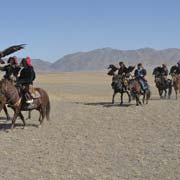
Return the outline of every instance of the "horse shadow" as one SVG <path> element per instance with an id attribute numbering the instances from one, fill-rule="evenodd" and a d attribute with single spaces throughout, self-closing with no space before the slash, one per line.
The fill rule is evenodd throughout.
<path id="1" fill-rule="evenodd" d="M 177 100 L 173 97 L 169 98 L 165 97 L 167 98 L 163 97 L 164 98 L 156 97 L 152 97 L 151 96 L 150 101 L 152 100 L 153 101 L 160 101 L 165 100 L 163 101 L 168 101 Z"/>
<path id="2" fill-rule="evenodd" d="M 3 122 L 0 122 L 0 131 L 7 131 L 11 129 L 11 120 L 9 120 L 7 121 L 5 117 L 3 120 Z M 24 129 L 23 124 L 21 123 L 16 123 L 15 125 L 15 129 Z M 38 128 L 40 126 L 37 124 L 27 123 L 25 127 L 34 127 Z M 1 116 L 0 121 L 2 118 Z"/>
<path id="3" fill-rule="evenodd" d="M 109 108 L 110 107 L 128 107 L 133 105 L 135 104 L 123 103 L 125 104 L 116 103 L 112 104 L 111 102 L 87 102 L 89 103 L 85 102 L 73 102 L 76 104 L 80 104 L 88 106 L 100 106 Z"/>

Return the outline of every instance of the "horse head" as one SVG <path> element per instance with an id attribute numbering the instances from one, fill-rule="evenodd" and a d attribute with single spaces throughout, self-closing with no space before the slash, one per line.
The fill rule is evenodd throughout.
<path id="1" fill-rule="evenodd" d="M 170 73 L 169 74 L 171 75 L 176 74 L 180 74 L 180 72 L 178 71 L 180 71 L 178 67 L 175 65 L 170 68 Z"/>

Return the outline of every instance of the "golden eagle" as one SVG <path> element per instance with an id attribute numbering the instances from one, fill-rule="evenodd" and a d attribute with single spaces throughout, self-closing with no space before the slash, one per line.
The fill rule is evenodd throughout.
<path id="1" fill-rule="evenodd" d="M 24 48 L 26 44 L 22 44 L 18 45 L 14 45 L 7 48 L 2 51 L 0 51 L 0 58 L 4 57 L 15 52 Z"/>

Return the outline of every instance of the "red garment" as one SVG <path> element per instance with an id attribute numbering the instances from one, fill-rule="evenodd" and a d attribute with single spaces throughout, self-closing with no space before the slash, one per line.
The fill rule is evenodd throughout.
<path id="1" fill-rule="evenodd" d="M 26 59 L 26 64 L 29 66 L 33 66 L 31 64 L 31 60 L 29 56 L 27 56 Z"/>

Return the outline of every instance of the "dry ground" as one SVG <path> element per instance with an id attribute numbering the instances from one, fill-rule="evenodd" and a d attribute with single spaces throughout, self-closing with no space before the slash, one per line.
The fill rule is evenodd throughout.
<path id="1" fill-rule="evenodd" d="M 42 87 L 49 93 L 51 101 L 51 122 L 45 121 L 43 127 L 37 129 L 38 121 L 38 113 L 34 112 L 31 120 L 27 120 L 27 129 L 22 129 L 20 120 L 17 121 L 17 126 L 13 132 L 8 131 L 10 122 L 3 119 L 4 113 L 1 114 L 0 127 L 0 180 L 168 180 L 180 180 L 180 96 L 178 101 L 174 99 L 174 93 L 171 100 L 159 100 L 156 90 L 153 83 L 153 79 L 149 76 L 152 92 L 152 98 L 148 104 L 136 108 L 134 100 L 130 105 L 126 102 L 125 106 L 119 106 L 119 97 L 117 96 L 115 105 L 111 105 L 112 90 L 110 84 L 112 79 L 103 72 L 91 73 L 85 72 L 82 73 L 37 74 L 36 86 Z"/>

